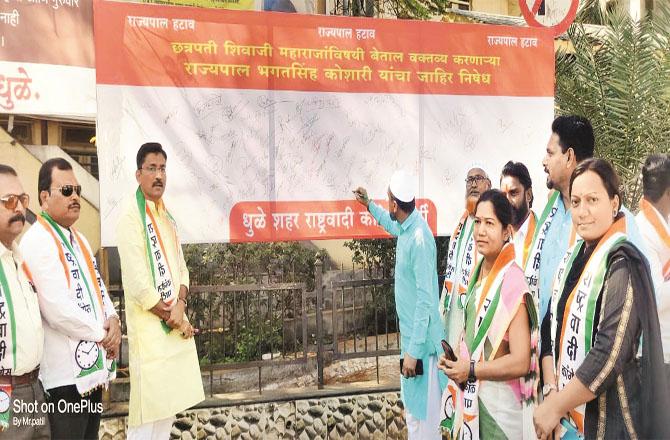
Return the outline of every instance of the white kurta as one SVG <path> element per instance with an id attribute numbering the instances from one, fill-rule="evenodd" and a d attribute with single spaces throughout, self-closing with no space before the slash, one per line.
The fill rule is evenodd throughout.
<path id="1" fill-rule="evenodd" d="M 670 246 L 653 226 L 641 210 L 636 217 L 636 221 L 647 248 L 646 256 L 650 266 L 652 278 L 654 283 L 663 347 L 665 364 L 670 363 L 670 279 L 665 279 L 663 275 L 663 269 L 665 265 L 670 264 Z M 664 219 L 654 207 L 649 205 L 651 213 L 653 213 L 659 221 L 658 223 L 665 228 L 666 237 L 670 235 L 670 226 L 668 223 L 668 219 Z"/>

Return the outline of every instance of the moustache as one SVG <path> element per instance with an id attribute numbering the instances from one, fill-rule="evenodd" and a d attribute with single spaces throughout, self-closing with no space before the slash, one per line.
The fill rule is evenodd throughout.
<path id="1" fill-rule="evenodd" d="M 18 221 L 24 224 L 26 220 L 24 215 L 20 213 L 10 218 L 8 224 L 10 225 L 13 223 Z"/>
<path id="2" fill-rule="evenodd" d="M 159 181 L 157 181 L 153 183 L 152 187 L 158 187 L 158 186 L 162 187 L 164 186 L 163 182 Z"/>
<path id="3" fill-rule="evenodd" d="M 74 202 L 67 207 L 70 209 L 76 208 L 80 209 L 80 204 L 78 202 Z"/>

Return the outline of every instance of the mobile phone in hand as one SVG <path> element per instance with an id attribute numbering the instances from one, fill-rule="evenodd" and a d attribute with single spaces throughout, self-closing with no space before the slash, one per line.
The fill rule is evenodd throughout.
<path id="1" fill-rule="evenodd" d="M 423 370 L 423 363 L 422 359 L 417 359 L 416 367 L 415 368 L 415 372 L 417 376 L 422 375 L 423 375 L 424 371 Z M 401 376 L 402 374 L 404 358 L 400 358 L 400 366 Z"/>
<path id="2" fill-rule="evenodd" d="M 458 359 L 455 354 L 452 348 L 446 340 L 442 340 L 441 343 L 443 349 L 445 354 L 445 357 L 450 361 L 454 362 Z M 458 384 L 462 391 L 463 390 L 465 389 L 465 383 L 466 382 Z"/>
<path id="3" fill-rule="evenodd" d="M 457 358 L 452 348 L 447 341 L 443 340 L 441 342 L 445 355 L 447 359 L 453 362 L 457 360 Z"/>

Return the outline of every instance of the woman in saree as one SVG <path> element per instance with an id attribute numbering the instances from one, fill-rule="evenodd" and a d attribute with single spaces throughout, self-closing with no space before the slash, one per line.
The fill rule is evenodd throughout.
<path id="1" fill-rule="evenodd" d="M 611 439 L 670 438 L 670 418 L 668 389 L 663 371 L 663 356 L 657 312 L 648 265 L 639 250 L 627 240 L 625 219 L 620 210 L 619 180 L 612 166 L 603 159 L 588 159 L 578 165 L 571 176 L 570 189 L 572 220 L 580 239 L 566 253 L 558 267 L 553 283 L 551 303 L 542 325 L 542 369 L 545 399 L 537 408 L 534 415 L 535 432 L 540 439 L 603 438 Z"/>
<path id="2" fill-rule="evenodd" d="M 443 397 L 443 417 L 442 428 L 453 438 L 476 439 L 511 439 L 534 438 L 532 415 L 537 369 L 536 351 L 538 336 L 536 308 L 531 296 L 522 270 L 515 262 L 514 247 L 511 241 L 513 220 L 512 207 L 504 194 L 497 190 L 489 190 L 482 194 L 475 208 L 474 234 L 478 253 L 482 257 L 472 273 L 466 296 L 465 321 L 460 347 L 454 349 L 457 359 L 453 360 L 442 354 L 438 366 L 451 379 Z"/>

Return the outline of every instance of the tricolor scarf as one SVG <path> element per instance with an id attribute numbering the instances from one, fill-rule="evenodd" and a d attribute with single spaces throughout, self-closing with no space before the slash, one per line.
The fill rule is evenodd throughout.
<path id="1" fill-rule="evenodd" d="M 42 212 L 37 218 L 38 222 L 50 233 L 56 245 L 67 282 L 70 295 L 78 307 L 103 327 L 108 316 L 104 306 L 104 301 L 107 296 L 107 292 L 95 262 L 78 231 L 71 227 L 70 232 L 83 257 L 83 261 L 80 260 L 69 239 L 65 237 L 61 229 L 46 212 Z M 116 377 L 116 363 L 114 359 L 107 359 L 106 352 L 102 345 L 98 342 L 86 340 L 74 340 L 69 337 L 70 353 L 70 360 L 76 373 L 75 384 L 79 393 L 83 396 L 102 386 L 107 387 L 108 383 Z"/>
<path id="2" fill-rule="evenodd" d="M 449 247 L 443 293 L 440 307 L 443 317 L 450 310 L 453 293 L 457 293 L 459 296 L 458 306 L 462 309 L 464 307 L 465 295 L 467 291 L 469 279 L 477 258 L 477 253 L 475 245 L 473 232 L 474 226 L 474 221 L 468 222 L 469 214 L 467 209 L 462 215 L 457 226 L 451 236 Z"/>
<path id="3" fill-rule="evenodd" d="M 0 260 L 0 373 L 4 376 L 11 376 L 16 368 L 16 327 L 12 297 L 8 281 L 3 265 Z M 12 388 L 10 383 L 5 385 L 0 385 L 0 431 L 7 428 L 11 414 L 11 400 Z"/>
<path id="4" fill-rule="evenodd" d="M 530 253 L 530 249 L 533 244 L 537 227 L 537 218 L 534 212 L 530 210 L 529 215 L 529 223 L 528 227 L 524 241 L 522 261 L 521 267 L 524 268 L 526 267 Z"/>
<path id="5" fill-rule="evenodd" d="M 136 192 L 136 201 L 142 221 L 144 225 L 145 243 L 146 252 L 152 275 L 154 285 L 162 299 L 171 309 L 176 304 L 178 297 L 178 289 L 174 286 L 172 274 L 161 233 L 157 223 L 149 207 L 146 202 L 146 199 L 139 186 Z M 165 211 L 173 226 L 174 241 L 178 247 L 179 242 L 176 233 L 176 223 L 166 208 Z M 172 330 L 165 321 L 161 320 L 161 324 L 165 332 L 168 333 Z"/>
<path id="6" fill-rule="evenodd" d="M 643 215 L 638 217 L 638 221 L 640 229 L 646 229 L 653 230 L 658 238 L 662 248 L 666 250 L 665 255 L 661 255 L 662 275 L 665 281 L 670 281 L 670 225 L 664 220 L 660 214 L 650 202 L 642 198 L 640 201 L 640 211 Z"/>
<path id="7" fill-rule="evenodd" d="M 567 277 L 577 256 L 584 245 L 584 241 L 580 240 L 567 251 L 558 267 L 552 290 L 551 309 L 551 329 L 552 353 L 556 353 L 556 344 L 558 343 L 558 357 L 555 361 L 555 369 L 558 379 L 557 387 L 560 391 L 567 385 L 583 362 L 592 346 L 596 305 L 604 284 L 607 271 L 607 261 L 610 251 L 617 245 L 626 240 L 626 232 L 625 217 L 616 221 L 599 241 L 584 267 L 575 287 L 568 297 L 564 310 L 560 339 L 556 341 L 557 321 L 557 310 Z M 583 404 L 569 412 L 570 419 L 581 435 L 584 436 L 584 418 L 586 405 Z"/>
<path id="8" fill-rule="evenodd" d="M 461 346 L 461 356 L 466 356 L 478 362 L 493 360 L 512 320 L 522 305 L 522 300 L 528 291 L 521 270 L 517 267 L 520 276 L 506 278 L 506 273 L 513 267 L 515 258 L 514 247 L 511 243 L 504 246 L 487 277 L 481 290 L 481 294 L 477 295 L 477 281 L 483 261 L 479 262 L 472 275 L 472 279 L 468 287 L 466 302 L 468 309 L 476 304 L 474 316 L 466 314 L 466 331 L 473 337 L 467 337 Z M 443 394 L 442 401 L 442 417 L 441 428 L 449 433 L 452 439 L 479 439 L 479 394 L 480 381 L 466 383 L 463 391 L 454 381 L 450 380 Z M 528 378 L 520 378 L 519 386 L 514 389 L 522 403 L 532 403 L 535 395 L 531 387 L 525 386 Z M 489 358 L 485 360 L 484 349 L 486 340 L 490 341 L 492 348 Z M 530 367 L 537 376 L 537 361 Z M 537 342 L 537 330 L 531 340 Z"/>
<path id="9" fill-rule="evenodd" d="M 533 236 L 529 233 L 527 237 L 532 237 L 532 241 L 530 246 L 528 254 L 524 259 L 524 265 L 522 268 L 526 277 L 527 282 L 534 300 L 539 307 L 540 300 L 539 295 L 539 279 L 540 257 L 547 233 L 557 211 L 561 196 L 559 191 L 553 191 L 550 195 L 546 205 L 538 221 Z M 526 253 L 524 245 L 524 254 Z"/>

